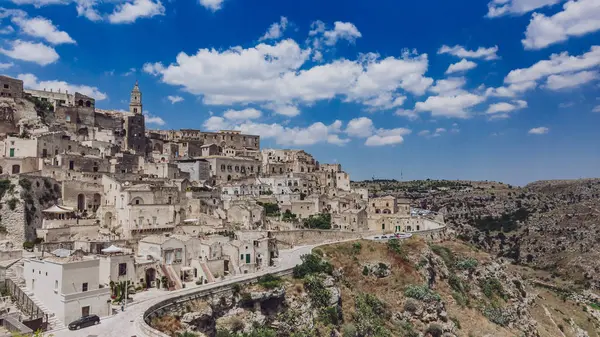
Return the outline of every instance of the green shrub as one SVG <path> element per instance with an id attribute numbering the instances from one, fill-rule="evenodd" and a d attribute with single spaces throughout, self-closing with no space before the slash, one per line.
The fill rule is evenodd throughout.
<path id="1" fill-rule="evenodd" d="M 366 265 L 365 267 L 364 265 L 362 273 L 364 276 L 368 276 L 369 274 L 369 269 Z"/>
<path id="2" fill-rule="evenodd" d="M 509 322 L 509 318 L 505 314 L 501 308 L 495 307 L 486 307 L 483 312 L 484 316 L 489 320 L 492 322 L 501 326 L 507 326 Z"/>
<path id="3" fill-rule="evenodd" d="M 407 261 L 408 259 L 408 255 L 406 251 L 402 246 L 399 239 L 393 238 L 388 240 L 387 244 L 388 250 L 393 252 L 399 256 L 404 260 Z"/>
<path id="4" fill-rule="evenodd" d="M 327 213 L 323 213 L 323 214 L 312 215 L 307 218 L 303 220 L 303 223 L 304 227 L 308 228 L 323 229 L 331 229 L 331 214 Z"/>
<path id="5" fill-rule="evenodd" d="M 16 208 L 17 203 L 18 205 L 19 200 L 15 198 L 12 198 L 7 201 L 10 210 L 15 210 Z"/>
<path id="6" fill-rule="evenodd" d="M 410 285 L 406 287 L 405 292 L 404 291 L 405 296 L 426 302 L 440 301 L 441 299 L 440 295 L 428 288 L 427 286 Z"/>
<path id="7" fill-rule="evenodd" d="M 319 277 L 314 275 L 310 275 L 305 278 L 304 282 L 304 286 L 307 291 L 312 302 L 314 307 L 320 308 L 327 307 L 329 304 L 330 297 L 331 295 L 329 291 L 324 285 L 323 280 Z"/>
<path id="8" fill-rule="evenodd" d="M 324 256 L 324 252 L 320 249 L 318 248 L 316 248 L 312 250 L 312 254 L 313 253 L 321 257 L 322 257 Z"/>
<path id="9" fill-rule="evenodd" d="M 451 316 L 450 319 L 454 323 L 457 328 L 457 329 L 461 329 L 461 325 L 459 319 L 455 317 Z"/>
<path id="10" fill-rule="evenodd" d="M 312 274 L 321 273 L 331 274 L 333 270 L 333 266 L 328 262 L 322 260 L 321 256 L 314 254 L 306 254 L 301 257 L 302 263 L 294 267 L 293 274 L 295 278 L 303 278 L 308 275 Z"/>
<path id="11" fill-rule="evenodd" d="M 442 328 L 439 324 L 433 323 L 432 324 L 428 326 L 425 332 L 426 336 L 428 334 L 432 336 L 433 337 L 441 337 L 443 333 L 443 329 Z"/>
<path id="12" fill-rule="evenodd" d="M 335 326 L 339 325 L 340 321 L 340 312 L 339 312 L 337 307 L 336 306 L 332 306 L 330 307 L 322 308 L 320 311 L 319 316 L 320 320 L 326 325 L 333 325 Z"/>
<path id="13" fill-rule="evenodd" d="M 272 289 L 280 287 L 282 283 L 282 281 L 281 277 L 270 274 L 265 275 L 258 278 L 258 284 L 262 286 L 263 288 L 268 289 Z"/>
<path id="14" fill-rule="evenodd" d="M 497 278 L 492 277 L 484 280 L 480 280 L 480 286 L 482 290 L 486 297 L 493 299 L 495 295 L 503 299 L 506 299 L 506 295 L 504 291 L 503 287 L 501 283 Z"/>
<path id="15" fill-rule="evenodd" d="M 467 258 L 459 261 L 455 265 L 457 269 L 466 270 L 471 270 L 475 269 L 478 265 L 478 261 L 475 259 L 471 258 Z"/>
<path id="16" fill-rule="evenodd" d="M 355 325 L 351 323 L 348 323 L 343 325 L 341 330 L 342 334 L 343 337 L 356 337 L 357 335 L 357 329 Z"/>
<path id="17" fill-rule="evenodd" d="M 362 246 L 360 242 L 354 242 L 352 246 L 352 250 L 353 254 L 359 254 L 362 248 Z"/>
<path id="18" fill-rule="evenodd" d="M 31 181 L 25 178 L 21 178 L 18 183 L 23 189 L 29 191 L 31 188 Z"/>
<path id="19" fill-rule="evenodd" d="M 451 268 L 454 264 L 455 262 L 455 258 L 454 254 L 449 248 L 437 245 L 431 245 L 431 250 L 443 260 L 447 267 Z"/>

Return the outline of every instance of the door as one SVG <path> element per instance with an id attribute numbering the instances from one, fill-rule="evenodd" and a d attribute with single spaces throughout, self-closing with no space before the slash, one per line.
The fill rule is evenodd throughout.
<path id="1" fill-rule="evenodd" d="M 89 306 L 85 306 L 81 308 L 82 316 L 83 317 L 89 316 L 90 312 L 90 308 Z"/>
<path id="2" fill-rule="evenodd" d="M 250 254 L 246 254 L 246 261 L 245 261 L 248 265 L 250 262 Z"/>
<path id="3" fill-rule="evenodd" d="M 10 152 L 9 155 L 10 157 L 14 157 L 15 153 L 15 149 L 14 148 L 10 148 Z"/>

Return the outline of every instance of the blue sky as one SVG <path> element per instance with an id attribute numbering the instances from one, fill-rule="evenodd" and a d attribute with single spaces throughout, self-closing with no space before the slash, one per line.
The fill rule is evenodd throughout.
<path id="1" fill-rule="evenodd" d="M 3 0 L 0 15 L 0 68 L 4 74 L 23 79 L 27 88 L 79 91 L 97 98 L 97 108 L 126 110 L 130 91 L 136 79 L 140 84 L 148 128 L 196 128 L 206 130 L 229 128 L 261 135 L 263 147 L 303 148 L 322 162 L 340 162 L 354 179 L 393 178 L 416 179 L 428 178 L 498 180 L 520 185 L 539 179 L 576 178 L 598 176 L 600 165 L 600 2 L 596 0 L 385 1 L 157 0 Z"/>

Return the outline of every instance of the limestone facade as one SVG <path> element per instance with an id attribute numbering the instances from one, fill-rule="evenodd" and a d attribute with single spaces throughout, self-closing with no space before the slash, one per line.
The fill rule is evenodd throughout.
<path id="1" fill-rule="evenodd" d="M 18 79 L 11 78 L 6 76 L 0 76 L 0 97 L 6 97 L 21 98 L 23 95 L 23 81 Z"/>

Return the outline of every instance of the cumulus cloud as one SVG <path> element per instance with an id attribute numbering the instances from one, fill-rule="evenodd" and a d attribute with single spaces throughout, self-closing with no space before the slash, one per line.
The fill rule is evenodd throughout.
<path id="1" fill-rule="evenodd" d="M 93 98 L 98 101 L 106 99 L 108 97 L 105 93 L 100 91 L 97 87 L 82 85 L 71 84 L 64 81 L 55 80 L 43 81 L 38 81 L 38 78 L 32 74 L 21 74 L 16 77 L 23 81 L 24 87 L 26 88 L 38 90 L 48 90 L 52 89 L 54 91 L 68 91 L 72 93 L 77 92 Z"/>
<path id="2" fill-rule="evenodd" d="M 355 118 L 349 121 L 344 131 L 348 136 L 360 138 L 366 138 L 365 143 L 366 146 L 379 146 L 399 144 L 403 143 L 404 139 L 403 137 L 411 133 L 411 130 L 404 128 L 384 129 L 382 128 L 376 129 L 371 119 L 364 117 L 358 117 L 360 118 Z"/>
<path id="3" fill-rule="evenodd" d="M 10 62 L 8 63 L 0 63 L 0 70 L 5 70 L 10 68 L 14 66 L 14 63 Z"/>
<path id="4" fill-rule="evenodd" d="M 194 55 L 189 55 L 183 52 L 179 53 L 175 63 L 165 66 L 160 63 L 146 63 L 142 69 L 148 73 L 160 77 L 164 83 L 180 87 L 187 92 L 203 97 L 204 103 L 209 105 L 256 104 L 267 107 L 277 107 L 274 112 L 292 116 L 300 111 L 296 108 L 301 104 L 311 104 L 318 101 L 340 98 L 347 102 L 355 102 L 374 109 L 388 109 L 401 105 L 404 100 L 403 91 L 421 96 L 432 83 L 432 79 L 424 76 L 428 66 L 427 55 L 405 52 L 401 56 L 381 58 L 378 54 L 370 53 L 363 55 L 356 60 L 339 59 L 328 63 L 311 66 L 306 65 L 311 53 L 311 48 L 303 49 L 294 40 L 284 39 L 272 45 L 261 43 L 251 48 L 233 47 L 227 50 L 201 49 Z"/>
<path id="5" fill-rule="evenodd" d="M 510 117 L 509 113 L 513 111 L 523 109 L 528 107 L 527 101 L 522 100 L 515 100 L 510 103 L 506 102 L 502 102 L 491 104 L 486 111 L 486 115 L 490 115 L 490 119 L 494 120 L 495 119 L 504 119 Z"/>
<path id="6" fill-rule="evenodd" d="M 600 30 L 600 2 L 597 0 L 572 0 L 564 4 L 562 11 L 550 17 L 540 13 L 534 13 L 525 33 L 525 37 L 522 41 L 523 46 L 527 49 L 541 49 L 553 44 L 565 41 L 571 37 L 576 37 L 585 35 Z"/>
<path id="7" fill-rule="evenodd" d="M 11 58 L 24 61 L 33 62 L 43 66 L 56 62 L 59 58 L 59 56 L 55 50 L 55 49 L 42 43 L 36 43 L 20 40 L 10 41 L 11 48 L 9 49 L 0 48 L 0 53 L 1 53 Z"/>
<path id="8" fill-rule="evenodd" d="M 165 9 L 160 0 L 134 0 L 117 6 L 112 14 L 111 13 L 108 17 L 109 22 L 115 24 L 122 24 L 133 23 L 139 18 L 148 18 L 159 15 L 165 15 Z"/>
<path id="9" fill-rule="evenodd" d="M 450 65 L 446 71 L 445 74 L 452 74 L 458 72 L 464 72 L 473 69 L 477 67 L 477 65 L 475 62 L 467 60 L 463 58 L 458 62 Z"/>
<path id="10" fill-rule="evenodd" d="M 374 131 L 374 127 L 373 123 L 371 119 L 366 117 L 358 117 L 360 118 L 355 118 L 349 121 L 345 130 L 346 133 L 350 136 L 362 138 L 368 137 L 372 135 Z"/>
<path id="11" fill-rule="evenodd" d="M 541 135 L 546 134 L 549 132 L 549 128 L 545 127 L 535 127 L 537 128 L 533 128 L 528 131 L 529 134 L 537 135 Z"/>
<path id="12" fill-rule="evenodd" d="M 449 54 L 458 57 L 463 58 L 467 58 L 489 60 L 495 60 L 499 58 L 497 54 L 498 46 L 490 47 L 489 48 L 481 47 L 475 50 L 468 50 L 463 47 L 464 46 L 456 45 L 452 47 L 444 45 L 438 50 L 438 54 Z"/>
<path id="13" fill-rule="evenodd" d="M 176 96 L 171 95 L 167 96 L 167 99 L 173 104 L 184 101 L 184 98 L 180 96 Z"/>
<path id="14" fill-rule="evenodd" d="M 500 97 L 507 97 L 511 98 L 530 90 L 534 89 L 538 84 L 534 81 L 525 81 L 527 82 L 514 83 L 509 85 L 495 88 L 487 88 L 485 92 L 485 96 Z"/>
<path id="15" fill-rule="evenodd" d="M 345 22 L 337 21 L 334 24 L 334 28 L 330 30 L 326 29 L 326 25 L 321 21 L 316 21 L 312 23 L 311 28 L 309 35 L 323 38 L 322 42 L 329 46 L 333 46 L 340 40 L 345 40 L 351 43 L 355 43 L 356 39 L 362 37 L 362 35 L 355 25 L 349 22 Z"/>
<path id="16" fill-rule="evenodd" d="M 552 75 L 547 78 L 545 87 L 552 90 L 556 90 L 574 88 L 593 81 L 599 78 L 599 73 L 596 71 L 583 71 L 579 72 L 557 75 Z"/>
<path id="17" fill-rule="evenodd" d="M 6 35 L 14 33 L 15 29 L 11 26 L 5 26 L 7 27 L 0 28 L 0 34 L 2 35 Z"/>
<path id="18" fill-rule="evenodd" d="M 259 41 L 268 40 L 273 40 L 278 39 L 282 37 L 284 32 L 287 28 L 288 24 L 288 20 L 286 17 L 282 16 L 279 22 L 276 22 L 271 25 L 268 30 L 259 40 Z"/>
<path id="19" fill-rule="evenodd" d="M 337 145 L 343 145 L 351 140 L 342 138 L 338 134 L 341 123 L 341 121 L 336 121 L 328 126 L 321 122 L 317 122 L 305 127 L 288 127 L 275 123 L 270 124 L 250 122 L 248 121 L 238 124 L 219 116 L 212 116 L 204 122 L 203 127 L 208 130 L 215 131 L 226 129 L 238 130 L 248 134 L 259 135 L 264 139 L 273 139 L 278 145 L 287 146 L 307 146 L 319 143 L 327 143 Z"/>
<path id="20" fill-rule="evenodd" d="M 493 18 L 505 15 L 520 15 L 531 11 L 540 8 L 554 5 L 565 0 L 493 0 L 488 3 L 488 12 L 486 16 L 489 18 Z"/>
<path id="21" fill-rule="evenodd" d="M 200 5 L 214 12 L 220 10 L 224 1 L 225 0 L 199 0 Z"/>
<path id="22" fill-rule="evenodd" d="M 48 42 L 55 45 L 62 44 L 74 44 L 75 40 L 70 37 L 68 33 L 59 30 L 52 22 L 52 21 L 42 17 L 29 18 L 24 16 L 15 16 L 11 19 L 13 23 L 20 27 L 23 32 L 28 35 L 44 39 Z"/>
<path id="23" fill-rule="evenodd" d="M 599 113 L 600 113 L 600 105 L 596 106 L 592 109 L 592 112 Z"/>
<path id="24" fill-rule="evenodd" d="M 416 111 L 408 109 L 399 109 L 395 111 L 395 115 L 398 116 L 404 117 L 410 120 L 414 120 L 418 119 L 418 114 Z"/>
<path id="25" fill-rule="evenodd" d="M 441 96 L 453 96 L 466 93 L 462 88 L 466 83 L 466 79 L 463 77 L 453 77 L 449 78 L 440 80 L 436 80 L 435 85 L 429 88 L 430 91 L 437 94 Z"/>
<path id="26" fill-rule="evenodd" d="M 232 109 L 225 111 L 223 115 L 226 119 L 235 121 L 255 119 L 260 118 L 262 115 L 261 111 L 258 110 L 253 108 L 245 108 L 247 109 L 239 110 L 232 110 Z"/>
<path id="27" fill-rule="evenodd" d="M 485 96 L 465 92 L 460 94 L 445 96 L 430 96 L 423 102 L 417 102 L 415 106 L 415 110 L 421 112 L 430 112 L 432 116 L 460 118 L 466 118 L 470 117 L 470 108 L 471 108 L 485 101 Z"/>
<path id="28" fill-rule="evenodd" d="M 508 84 L 525 83 L 535 82 L 552 75 L 578 72 L 596 67 L 600 64 L 600 46 L 592 46 L 589 51 L 579 56 L 572 56 L 565 52 L 558 54 L 552 54 L 549 60 L 542 60 L 527 68 L 517 69 L 513 70 L 505 77 L 504 82 Z"/>
<path id="29" fill-rule="evenodd" d="M 158 116 L 154 116 L 149 113 L 150 112 L 145 111 L 144 113 L 145 123 L 148 124 L 152 124 L 156 125 L 161 126 L 165 125 L 166 123 L 162 118 Z"/>

